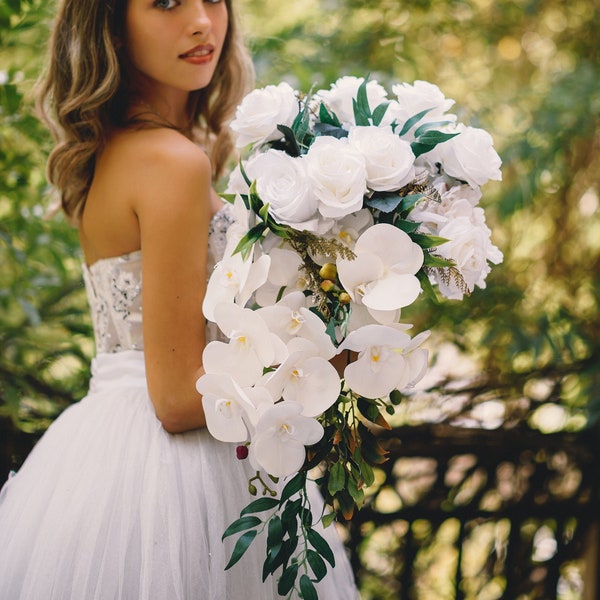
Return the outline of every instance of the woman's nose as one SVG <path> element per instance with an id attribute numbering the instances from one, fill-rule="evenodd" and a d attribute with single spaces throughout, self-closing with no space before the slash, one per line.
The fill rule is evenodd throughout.
<path id="1" fill-rule="evenodd" d="M 190 13 L 189 28 L 192 35 L 204 36 L 209 33 L 212 26 L 212 23 L 208 14 L 203 0 L 195 0 L 190 3 Z"/>

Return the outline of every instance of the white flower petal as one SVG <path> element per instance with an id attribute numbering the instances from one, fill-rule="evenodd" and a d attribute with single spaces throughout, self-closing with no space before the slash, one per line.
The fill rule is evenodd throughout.
<path id="1" fill-rule="evenodd" d="M 414 302 L 421 292 L 421 287 L 418 279 L 413 275 L 406 274 L 396 275 L 390 274 L 388 277 L 381 279 L 371 286 L 362 298 L 363 303 L 370 309 L 378 311 L 391 311 L 408 306 Z"/>

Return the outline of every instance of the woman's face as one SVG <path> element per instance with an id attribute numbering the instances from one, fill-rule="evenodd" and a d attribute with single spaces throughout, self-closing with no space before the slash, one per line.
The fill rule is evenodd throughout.
<path id="1" fill-rule="evenodd" d="M 206 87 L 210 82 L 215 71 L 227 32 L 228 22 L 228 13 L 225 0 L 127 0 L 125 23 L 125 48 L 136 81 L 140 86 L 145 99 L 149 101 L 156 97 L 166 101 L 176 98 L 187 99 L 188 92 Z"/>

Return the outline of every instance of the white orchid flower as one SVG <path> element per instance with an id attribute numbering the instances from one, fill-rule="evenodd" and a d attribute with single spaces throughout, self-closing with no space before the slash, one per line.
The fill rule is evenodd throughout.
<path id="1" fill-rule="evenodd" d="M 266 472 L 274 476 L 283 477 L 296 473 L 303 465 L 306 454 L 305 446 L 317 443 L 323 436 L 324 429 L 316 420 L 302 415 L 303 407 L 297 402 L 285 400 L 272 406 L 263 413 L 256 425 L 256 431 L 250 446 L 250 452 L 254 462 L 258 463 Z"/>
<path id="2" fill-rule="evenodd" d="M 231 256 L 225 256 L 215 267 L 208 282 L 203 304 L 203 314 L 209 321 L 215 321 L 215 307 L 222 303 L 231 303 L 235 302 L 244 307 L 254 291 L 264 284 L 267 279 L 271 258 L 266 255 L 262 255 L 254 262 L 250 257 L 244 260 L 239 252 Z"/>
<path id="3" fill-rule="evenodd" d="M 345 367 L 344 375 L 347 385 L 356 393 L 367 398 L 383 398 L 396 389 L 403 389 L 415 384 L 425 373 L 428 351 L 419 349 L 419 345 L 427 338 L 428 332 L 421 333 L 412 340 L 400 327 L 392 327 L 381 325 L 368 325 L 349 334 L 347 339 L 339 346 L 338 351 L 350 350 L 358 352 L 358 359 Z"/>
<path id="4" fill-rule="evenodd" d="M 286 345 L 293 337 L 301 337 L 310 340 L 318 349 L 318 354 L 327 360 L 335 356 L 336 350 L 326 330 L 325 323 L 315 314 L 306 307 L 306 298 L 302 292 L 294 292 L 282 298 L 277 304 L 258 309 L 257 313 L 263 318 L 270 331 L 278 336 Z"/>
<path id="5" fill-rule="evenodd" d="M 214 312 L 215 307 L 220 303 L 235 302 L 241 306 L 245 306 L 255 290 L 264 284 L 268 276 L 271 260 L 269 256 L 264 254 L 255 259 L 255 255 L 258 250 L 255 246 L 245 260 L 240 253 L 233 253 L 242 237 L 248 232 L 250 214 L 239 194 L 235 200 L 233 207 L 235 222 L 227 229 L 227 244 L 221 261 L 217 263 L 209 279 L 203 303 L 203 315 L 210 321 L 215 321 Z"/>
<path id="6" fill-rule="evenodd" d="M 217 341 L 212 341 L 205 347 L 203 355 L 203 365 L 206 373 L 227 374 L 234 378 L 241 387 L 254 385 L 263 374 L 263 369 L 282 362 L 287 356 L 287 350 L 284 343 L 274 334 L 270 332 L 265 322 L 256 312 L 249 309 L 245 309 L 235 304 L 223 303 L 216 306 L 214 311 L 216 323 L 224 334 L 229 338 L 229 343 Z"/>
<path id="7" fill-rule="evenodd" d="M 309 417 L 317 417 L 330 407 L 338 398 L 340 391 L 340 379 L 336 370 L 328 360 L 315 354 L 318 349 L 311 341 L 297 338 L 290 342 L 289 349 L 293 350 L 285 361 L 272 373 L 265 376 L 263 384 L 273 398 L 281 397 L 285 400 L 297 402 L 303 406 L 302 415 Z"/>
<path id="8" fill-rule="evenodd" d="M 339 280 L 354 302 L 364 304 L 374 318 L 378 320 L 378 311 L 388 312 L 397 310 L 414 302 L 421 290 L 420 284 L 415 274 L 423 264 L 423 251 L 406 233 L 391 225 L 379 223 L 365 231 L 357 241 L 354 250 L 357 257 L 353 260 L 339 259 L 337 263 Z"/>
<path id="9" fill-rule="evenodd" d="M 271 261 L 267 280 L 261 287 L 256 290 L 255 299 L 259 306 L 269 306 L 275 304 L 280 294 L 284 295 L 301 290 L 306 288 L 306 282 L 305 278 L 300 270 L 302 264 L 302 260 L 299 254 L 291 249 L 274 247 L 268 251 Z"/>
<path id="10" fill-rule="evenodd" d="M 249 433 L 245 417 L 256 411 L 256 406 L 233 379 L 225 375 L 205 374 L 196 381 L 196 389 L 202 396 L 202 401 L 207 427 L 213 437 L 223 442 L 243 442 L 247 440 Z"/>

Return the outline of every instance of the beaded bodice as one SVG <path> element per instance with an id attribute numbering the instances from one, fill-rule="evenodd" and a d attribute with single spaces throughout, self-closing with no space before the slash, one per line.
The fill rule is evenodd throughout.
<path id="1" fill-rule="evenodd" d="M 143 350 L 142 315 L 142 252 L 139 250 L 125 255 L 97 260 L 92 266 L 83 265 L 83 276 L 92 316 L 97 353 L 112 353 L 127 350 Z M 226 245 L 226 231 L 233 221 L 231 206 L 227 204 L 213 216 L 210 226 L 207 273 L 211 273 L 216 262 L 221 259 Z M 207 339 L 213 335 L 210 329 L 207 333 Z"/>

